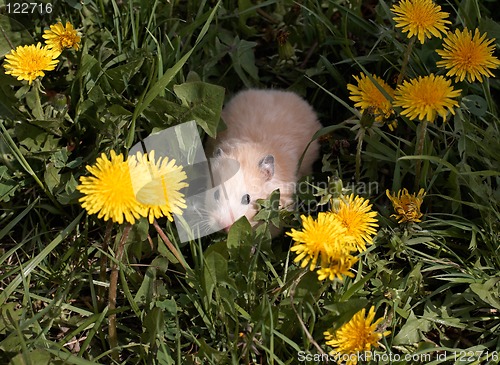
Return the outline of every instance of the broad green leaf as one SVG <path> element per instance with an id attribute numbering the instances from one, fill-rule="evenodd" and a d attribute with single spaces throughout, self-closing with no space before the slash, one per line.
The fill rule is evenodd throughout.
<path id="1" fill-rule="evenodd" d="M 164 129 L 175 124 L 179 124 L 182 122 L 184 115 L 187 111 L 187 108 L 180 104 L 166 99 L 162 97 L 158 97 L 153 100 L 146 110 L 143 111 L 143 115 L 148 121 L 153 126 L 160 129 Z M 183 121 L 189 121 L 188 119 Z"/>
<path id="2" fill-rule="evenodd" d="M 344 293 L 340 299 L 341 303 L 347 301 L 357 292 L 363 289 L 363 287 L 368 281 L 376 272 L 377 271 L 371 271 L 371 272 L 365 275 L 359 280 L 357 282 L 351 283 L 349 287 Z"/>
<path id="3" fill-rule="evenodd" d="M 247 218 L 243 217 L 237 220 L 231 227 L 228 234 L 227 242 L 227 246 L 231 254 L 233 249 L 237 249 L 242 245 L 243 241 L 249 241 L 249 237 L 251 236 L 251 226 Z"/>
<path id="4" fill-rule="evenodd" d="M 228 257 L 227 250 L 223 242 L 212 244 L 206 251 L 204 255 L 204 259 L 203 276 L 207 298 L 211 298 L 214 290 L 218 283 L 224 282 L 228 282 Z"/>
<path id="5" fill-rule="evenodd" d="M 47 137 L 47 133 L 40 128 L 29 123 L 24 122 L 15 125 L 15 135 L 18 142 L 29 150 L 34 151 L 39 150 L 42 146 Z"/>
<path id="6" fill-rule="evenodd" d="M 91 55 L 87 54 L 84 54 L 80 62 L 80 66 L 76 75 L 75 76 L 76 79 L 83 78 L 97 65 L 99 65 L 99 61 Z"/>
<path id="7" fill-rule="evenodd" d="M 9 170 L 7 166 L 0 166 L 0 201 L 8 202 L 14 195 L 18 187 L 18 185 L 10 175 Z"/>
<path id="8" fill-rule="evenodd" d="M 479 30 L 480 28 L 481 33 L 487 33 L 488 37 L 488 39 L 495 38 L 497 43 L 497 45 L 500 39 L 500 25 L 498 21 L 498 17 L 496 21 L 491 18 L 487 17 L 483 15 L 480 21 Z"/>
<path id="9" fill-rule="evenodd" d="M 50 353 L 43 349 L 34 349 L 36 350 L 24 352 L 15 356 L 9 363 L 9 365 L 26 365 L 25 359 L 29 364 L 44 365 L 49 365 L 52 357 Z"/>
<path id="10" fill-rule="evenodd" d="M 137 291 L 135 295 L 134 301 L 138 304 L 143 303 L 150 303 L 153 299 L 153 293 L 155 282 L 157 278 L 157 271 L 159 270 L 163 272 L 167 270 L 169 262 L 165 257 L 159 256 L 152 261 L 145 274 L 142 283 Z"/>
<path id="11" fill-rule="evenodd" d="M 231 47 L 233 51 L 229 53 L 232 60 L 234 69 L 238 75 L 245 84 L 246 87 L 250 87 L 254 84 L 256 80 L 259 80 L 258 69 L 255 64 L 254 48 L 257 46 L 257 42 L 251 42 L 244 40 L 240 40 L 239 36 L 236 36 Z M 250 81 L 247 76 L 248 75 L 251 77 L 253 81 Z"/>
<path id="12" fill-rule="evenodd" d="M 462 98 L 462 102 L 469 111 L 474 115 L 478 117 L 482 117 L 486 115 L 488 107 L 486 100 L 480 96 L 476 95 L 469 95 Z"/>
<path id="13" fill-rule="evenodd" d="M 61 179 L 60 169 L 56 167 L 51 163 L 50 163 L 46 165 L 46 169 L 44 173 L 44 180 L 45 184 L 50 192 L 54 194 L 54 189 L 60 185 Z"/>
<path id="14" fill-rule="evenodd" d="M 21 119 L 24 117 L 19 111 L 16 106 L 18 100 L 13 94 L 10 85 L 14 79 L 12 76 L 4 74 L 3 67 L 0 71 L 0 118 L 16 119 Z"/>
<path id="15" fill-rule="evenodd" d="M 167 299 L 165 300 L 156 302 L 156 306 L 162 309 L 172 316 L 175 315 L 178 311 L 178 307 L 175 300 L 173 299 Z"/>
<path id="16" fill-rule="evenodd" d="M 405 323 L 394 338 L 393 345 L 411 345 L 419 342 L 422 338 L 421 332 L 429 331 L 431 327 L 430 321 L 423 319 L 418 319 L 412 311 L 409 316 Z"/>
<path id="17" fill-rule="evenodd" d="M 0 307 L 0 334 L 5 335 L 9 334 L 14 330 L 16 322 L 20 321 L 23 315 L 23 309 L 16 309 L 17 303 L 11 302 Z M 14 321 L 14 323 L 11 322 Z"/>
<path id="18" fill-rule="evenodd" d="M 142 323 L 143 329 L 144 327 L 144 332 L 141 336 L 141 340 L 145 342 L 145 343 L 154 344 L 157 337 L 161 337 L 161 333 L 163 332 L 164 328 L 164 313 L 161 309 L 157 307 L 153 307 L 150 311 L 148 311 Z"/>
<path id="19" fill-rule="evenodd" d="M 219 86 L 201 82 L 192 82 L 174 86 L 174 92 L 182 102 L 187 112 L 184 117 L 185 121 L 195 120 L 198 125 L 201 126 L 208 135 L 215 138 L 217 129 L 224 100 L 224 88 Z"/>
<path id="20" fill-rule="evenodd" d="M 101 363 L 96 362 L 88 360 L 82 357 L 78 357 L 68 352 L 61 350 L 57 350 L 50 348 L 44 350 L 64 361 L 64 364 L 71 365 L 101 365 Z"/>
<path id="21" fill-rule="evenodd" d="M 106 74 L 108 78 L 110 84 L 118 94 L 122 93 L 128 85 L 132 77 L 138 72 L 142 65 L 145 59 L 141 58 L 140 59 L 134 60 L 122 65 L 106 70 Z"/>
<path id="22" fill-rule="evenodd" d="M 500 295 L 500 278 L 492 278 L 483 283 L 474 283 L 470 284 L 470 289 L 477 295 L 478 295 L 481 300 L 490 305 L 500 311 L 500 300 L 498 299 Z"/>
<path id="23" fill-rule="evenodd" d="M 252 35 L 256 33 L 255 29 L 247 25 L 247 20 L 252 17 L 258 15 L 254 7 L 253 9 L 253 3 L 249 0 L 238 0 L 239 22 L 240 29 L 247 35 Z"/>

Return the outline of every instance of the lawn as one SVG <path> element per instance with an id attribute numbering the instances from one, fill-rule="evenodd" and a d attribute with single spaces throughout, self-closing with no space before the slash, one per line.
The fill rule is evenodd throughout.
<path id="1" fill-rule="evenodd" d="M 237 0 L 42 0 L 26 4 L 4 0 L 0 2 L 0 292 L 0 364 L 277 364 L 499 364 L 500 358 L 500 93 L 500 17 L 495 0 L 434 0 Z M 290 90 L 312 104 L 323 126 L 312 138 L 320 142 L 321 154 L 312 174 L 300 180 L 292 209 L 276 209 L 280 191 L 260 201 L 254 229 L 245 217 L 235 221 L 228 233 L 194 234 L 182 220 L 189 207 L 190 169 L 176 156 L 153 165 L 151 155 L 133 156 L 155 132 L 191 159 L 196 147 L 225 128 L 220 117 L 224 104 L 240 90 L 249 88 Z M 141 201 L 134 184 L 153 170 L 153 184 L 168 170 L 176 179 L 168 181 L 172 199 L 161 204 Z M 178 165 L 166 165 L 175 157 Z"/>

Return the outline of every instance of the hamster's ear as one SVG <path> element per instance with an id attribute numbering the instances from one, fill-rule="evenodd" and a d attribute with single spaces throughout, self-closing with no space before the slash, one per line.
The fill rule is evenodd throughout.
<path id="1" fill-rule="evenodd" d="M 215 158 L 221 157 L 223 154 L 223 152 L 221 148 L 219 147 L 217 148 L 216 148 L 213 154 Z"/>
<path id="2" fill-rule="evenodd" d="M 272 155 L 266 155 L 259 163 L 259 168 L 266 181 L 271 179 L 274 175 L 274 156 Z"/>

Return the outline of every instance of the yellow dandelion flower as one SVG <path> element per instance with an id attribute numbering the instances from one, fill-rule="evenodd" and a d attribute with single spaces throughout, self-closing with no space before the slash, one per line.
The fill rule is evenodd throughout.
<path id="1" fill-rule="evenodd" d="M 396 23 L 396 27 L 401 27 L 403 32 L 407 33 L 408 39 L 416 35 L 422 45 L 426 38 L 432 38 L 432 36 L 442 38 L 441 32 L 445 33 L 447 29 L 446 24 L 452 24 L 447 19 L 449 14 L 441 11 L 441 6 L 437 5 L 431 0 L 403 0 L 391 8 L 392 12 L 397 15 L 393 18 Z"/>
<path id="2" fill-rule="evenodd" d="M 493 56 L 495 45 L 490 43 L 494 43 L 495 39 L 486 39 L 487 33 L 481 35 L 478 29 L 476 29 L 473 37 L 471 31 L 466 28 L 462 31 L 457 29 L 454 33 L 450 32 L 444 40 L 443 50 L 436 50 L 443 60 L 437 62 L 438 66 L 448 69 L 447 76 L 455 76 L 457 81 L 463 81 L 466 77 L 469 82 L 473 82 L 477 79 L 479 82 L 483 82 L 483 76 L 487 77 L 494 76 L 490 69 L 497 68 L 500 64 L 500 60 Z"/>
<path id="3" fill-rule="evenodd" d="M 351 92 L 349 98 L 355 102 L 355 107 L 359 108 L 363 111 L 367 110 L 372 112 L 375 116 L 376 121 L 381 122 L 391 117 L 394 113 L 391 103 L 377 87 L 372 81 L 372 80 L 362 73 L 359 77 L 353 76 L 357 83 L 357 86 L 349 83 L 346 88 Z M 389 96 L 394 97 L 394 90 L 383 80 L 377 76 L 373 76 L 373 78 L 378 84 L 381 87 L 386 91 Z"/>
<path id="4" fill-rule="evenodd" d="M 423 199 L 426 194 L 423 188 L 421 188 L 416 196 L 414 192 L 411 196 L 408 192 L 406 188 L 398 191 L 398 194 L 391 195 L 390 191 L 386 189 L 386 194 L 391 201 L 395 211 L 397 213 L 390 216 L 398 219 L 398 223 L 409 222 L 421 222 L 420 218 L 423 216 L 420 209 Z"/>
<path id="5" fill-rule="evenodd" d="M 36 45 L 22 46 L 18 46 L 15 50 L 11 50 L 5 57 L 6 60 L 4 66 L 6 73 L 15 77 L 19 80 L 27 80 L 30 85 L 37 77 L 42 77 L 45 75 L 44 71 L 53 71 L 59 61 L 55 59 L 58 55 L 58 53 L 41 46 L 41 42 Z"/>
<path id="6" fill-rule="evenodd" d="M 326 344 L 335 348 L 329 353 L 333 356 L 338 359 L 338 363 L 346 361 L 346 365 L 357 365 L 359 353 L 363 355 L 368 352 L 373 348 L 379 347 L 379 341 L 384 337 L 390 334 L 390 330 L 382 333 L 377 332 L 377 325 L 384 320 L 380 318 L 374 322 L 375 314 L 374 305 L 369 310 L 368 314 L 365 318 L 366 312 L 365 308 L 355 314 L 350 320 L 333 333 L 326 331 L 324 333 Z"/>
<path id="7" fill-rule="evenodd" d="M 56 24 L 50 26 L 50 29 L 44 31 L 44 33 L 42 36 L 46 41 L 47 47 L 55 50 L 56 51 L 61 52 L 65 49 L 70 48 L 79 49 L 80 45 L 81 38 L 78 32 L 74 29 L 72 24 L 70 22 L 66 22 L 66 27 L 60 21 Z"/>
<path id="8" fill-rule="evenodd" d="M 131 172 L 129 165 L 122 154 L 117 155 L 114 151 L 110 152 L 111 157 L 110 161 L 104 153 L 97 159 L 95 165 L 86 167 L 89 172 L 93 175 L 89 177 L 85 176 L 80 177 L 81 184 L 76 188 L 85 195 L 79 200 L 83 208 L 87 210 L 88 214 L 93 214 L 98 213 L 98 219 L 102 218 L 106 221 L 109 219 L 120 224 L 125 220 L 132 224 L 141 216 L 145 216 L 145 211 L 144 206 L 137 201 L 132 186 L 131 175 L 135 172 Z"/>
<path id="9" fill-rule="evenodd" d="M 180 190 L 188 185 L 184 180 L 188 177 L 182 167 L 177 165 L 174 159 L 169 161 L 168 157 L 155 159 L 155 152 L 154 150 L 147 154 L 143 154 L 139 152 L 136 156 L 130 156 L 129 161 L 134 170 L 134 174 L 132 177 L 132 183 L 137 199 L 140 203 L 144 204 L 148 212 L 149 222 L 153 223 L 154 218 L 158 218 L 165 216 L 172 222 L 172 213 L 180 215 L 186 207 L 184 195 Z"/>
<path id="10" fill-rule="evenodd" d="M 297 242 L 290 249 L 298 255 L 293 262 L 298 262 L 302 261 L 301 267 L 305 267 L 309 265 L 311 271 L 315 269 L 319 261 L 321 268 L 318 272 L 320 280 L 329 277 L 333 279 L 335 276 L 342 279 L 342 275 L 352 276 L 349 270 L 356 259 L 351 256 L 351 252 L 355 250 L 351 242 L 347 238 L 345 234 L 346 230 L 334 214 L 325 212 L 320 212 L 316 220 L 311 217 L 301 216 L 303 229 L 300 232 L 294 229 L 286 234 L 290 236 Z"/>
<path id="11" fill-rule="evenodd" d="M 346 229 L 347 240 L 352 242 L 354 248 L 360 252 L 366 250 L 366 245 L 369 245 L 373 243 L 373 235 L 377 234 L 376 227 L 378 227 L 376 218 L 377 212 L 371 210 L 372 206 L 369 201 L 361 197 L 350 194 L 352 195 L 340 199 L 339 206 L 333 213 Z"/>
<path id="12" fill-rule="evenodd" d="M 294 261 L 297 262 L 302 261 L 301 267 L 306 267 L 310 262 L 310 271 L 314 270 L 319 260 L 325 262 L 329 258 L 340 258 L 345 256 L 351 252 L 351 247 L 339 244 L 339 237 L 345 234 L 346 230 L 332 213 L 320 212 L 316 220 L 313 217 L 301 215 L 303 229 L 300 231 L 293 229 L 286 234 L 291 236 L 297 243 L 290 249 L 298 254 Z"/>
<path id="13" fill-rule="evenodd" d="M 343 281 L 343 276 L 353 277 L 355 276 L 350 270 L 355 263 L 360 259 L 351 255 L 347 255 L 341 258 L 329 260 L 326 262 L 322 262 L 322 267 L 317 270 L 318 278 L 321 281 L 326 279 L 333 280 L 337 278 L 341 281 Z"/>
<path id="14" fill-rule="evenodd" d="M 453 99 L 460 95 L 461 90 L 455 90 L 451 85 L 451 81 L 446 79 L 442 76 L 436 76 L 433 74 L 423 77 L 419 75 L 418 79 L 413 79 L 409 81 L 404 81 L 396 90 L 394 105 L 402 107 L 404 110 L 400 113 L 407 116 L 412 120 L 417 119 L 433 122 L 438 114 L 445 120 L 447 115 L 447 111 L 454 115 L 454 107 L 458 106 L 458 102 Z"/>

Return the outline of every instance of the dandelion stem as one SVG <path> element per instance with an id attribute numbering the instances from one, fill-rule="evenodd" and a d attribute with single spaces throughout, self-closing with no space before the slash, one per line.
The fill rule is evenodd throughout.
<path id="1" fill-rule="evenodd" d="M 117 287 L 119 267 L 123 257 L 125 243 L 129 235 L 132 226 L 131 224 L 127 224 L 124 229 L 116 251 L 115 259 L 112 264 L 110 278 L 108 301 L 108 308 L 111 313 L 109 316 L 108 340 L 113 360 L 118 361 L 119 355 L 117 350 L 118 344 L 116 321 L 116 313 L 113 312 L 116 308 Z"/>
<path id="2" fill-rule="evenodd" d="M 419 132 L 417 135 L 417 143 L 415 151 L 415 155 L 422 155 L 423 153 L 424 145 L 426 136 L 427 128 L 427 124 L 428 124 L 427 120 L 424 120 L 420 123 L 419 128 Z M 421 167 L 422 161 L 423 160 L 419 159 L 415 161 L 417 162 L 416 163 L 415 186 L 419 186 L 421 171 Z"/>
<path id="3" fill-rule="evenodd" d="M 37 120 L 43 120 L 44 118 L 43 108 L 42 108 L 40 95 L 41 89 L 41 83 L 39 79 L 35 79 L 33 83 L 32 88 L 35 98 L 35 104 L 33 110 L 33 114 Z"/>
<path id="4" fill-rule="evenodd" d="M 406 73 L 407 66 L 408 66 L 411 55 L 412 50 L 415 43 L 416 38 L 415 36 L 410 39 L 410 40 L 404 53 L 402 63 L 401 70 L 397 80 L 397 85 L 400 85 L 404 78 Z"/>
<path id="5" fill-rule="evenodd" d="M 164 242 L 172 253 L 183 267 L 185 269 L 187 268 L 186 264 L 184 260 L 172 243 L 168 238 L 159 225 L 156 219 L 155 219 L 153 223 L 154 226 L 156 230 Z"/>

